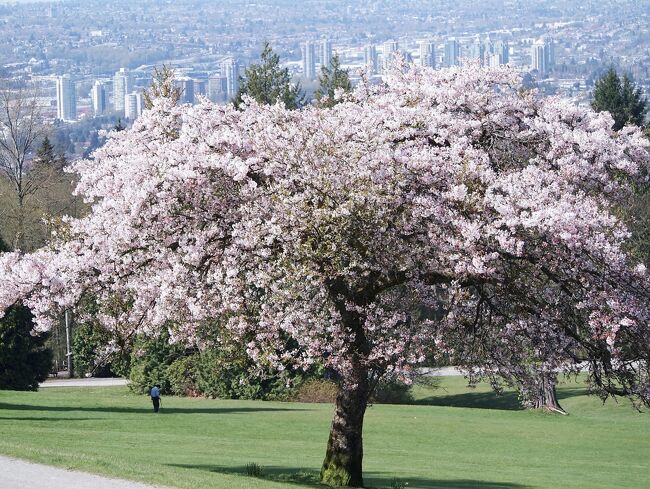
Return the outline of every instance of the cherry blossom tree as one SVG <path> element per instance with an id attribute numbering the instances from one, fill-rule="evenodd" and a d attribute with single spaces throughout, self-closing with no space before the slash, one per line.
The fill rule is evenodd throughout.
<path id="1" fill-rule="evenodd" d="M 80 177 L 77 192 L 94 205 L 88 217 L 68 220 L 69 227 L 49 247 L 28 255 L 7 252 L 0 260 L 0 310 L 21 300 L 33 310 L 39 330 L 47 330 L 56 311 L 73 307 L 87 293 L 106 305 L 121 301 L 120 313 L 100 316 L 106 327 L 154 333 L 166 327 L 175 341 L 197 342 L 197 331 L 205 320 L 219 317 L 230 334 L 246 341 L 249 355 L 257 361 L 298 367 L 320 362 L 339 373 L 340 383 L 321 479 L 331 485 L 362 486 L 363 420 L 370 393 L 383 374 L 406 376 L 432 346 L 441 353 L 456 348 L 473 373 L 523 377 L 533 362 L 542 363 L 546 372 L 575 369 L 577 361 L 588 359 L 590 385 L 600 396 L 625 395 L 645 404 L 650 401 L 648 307 L 650 285 L 645 268 L 633 262 L 622 250 L 629 233 L 611 210 L 648 166 L 647 142 L 635 127 L 612 132 L 612 117 L 520 89 L 518 75 L 509 69 L 471 67 L 435 71 L 413 67 L 393 72 L 384 86 L 362 84 L 331 108 L 308 107 L 297 111 L 244 99 L 243 111 L 204 102 L 195 106 L 179 106 L 161 98 L 127 131 L 114 133 L 92 160 L 75 164 Z M 416 313 L 424 308 L 439 312 L 431 317 Z"/>

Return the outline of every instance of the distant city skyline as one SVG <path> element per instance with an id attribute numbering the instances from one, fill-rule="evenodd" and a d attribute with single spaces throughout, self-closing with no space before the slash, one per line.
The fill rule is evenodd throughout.
<path id="1" fill-rule="evenodd" d="M 217 3 L 206 0 L 177 0 L 173 2 L 150 0 L 91 0 L 68 2 L 44 0 L 38 3 L 0 1 L 0 48 L 4 54 L 1 76 L 21 82 L 37 84 L 52 104 L 45 107 L 46 118 L 57 118 L 57 78 L 67 73 L 75 79 L 77 119 L 113 114 L 125 116 L 127 94 L 142 92 L 150 83 L 152 67 L 165 63 L 174 69 L 179 79 L 189 79 L 184 91 L 184 101 L 192 103 L 202 94 L 221 104 L 234 98 L 245 68 L 258 61 L 263 40 L 268 40 L 295 81 L 302 80 L 304 90 L 311 94 L 317 85 L 321 67 L 328 65 L 335 52 L 355 84 L 362 69 L 379 81 L 399 53 L 406 60 L 437 69 L 460 65 L 466 59 L 475 59 L 485 66 L 511 65 L 543 93 L 560 95 L 580 104 L 588 104 L 594 81 L 610 64 L 630 73 L 647 95 L 650 91 L 650 1 L 620 0 L 616 8 L 594 1 L 544 0 L 529 2 L 450 0 L 426 0 L 413 4 L 395 0 L 347 2 L 343 0 L 308 0 L 290 5 L 285 1 L 269 0 L 261 18 L 259 8 L 244 0 Z M 547 39 L 555 40 L 535 53 L 535 42 Z M 94 91 L 97 80 L 102 84 L 104 97 Z M 116 75 L 123 68 L 129 76 Z"/>

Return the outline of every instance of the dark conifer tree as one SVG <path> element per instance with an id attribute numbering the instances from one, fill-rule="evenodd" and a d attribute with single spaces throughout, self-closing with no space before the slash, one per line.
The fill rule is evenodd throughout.
<path id="1" fill-rule="evenodd" d="M 593 100 L 591 105 L 596 112 L 608 111 L 614 119 L 614 124 L 613 129 L 618 131 L 627 124 L 643 125 L 648 102 L 642 96 L 641 90 L 635 86 L 634 82 L 630 79 L 628 75 L 623 75 L 622 80 L 612 66 L 603 77 L 596 81 Z"/>
<path id="2" fill-rule="evenodd" d="M 336 104 L 335 95 L 337 89 L 341 89 L 346 92 L 352 91 L 352 85 L 349 78 L 349 74 L 347 70 L 341 68 L 339 56 L 335 53 L 328 67 L 324 66 L 321 69 L 321 73 L 319 77 L 319 82 L 320 86 L 315 95 L 318 105 L 324 107 L 331 107 Z"/>
<path id="3" fill-rule="evenodd" d="M 265 42 L 261 55 L 259 64 L 253 64 L 246 69 L 244 78 L 240 82 L 239 90 L 233 101 L 237 108 L 242 104 L 244 95 L 248 95 L 259 103 L 270 105 L 274 104 L 279 100 L 283 102 L 288 109 L 299 109 L 304 103 L 304 96 L 302 92 L 300 83 L 293 84 L 287 68 L 281 68 L 279 56 L 272 49 L 269 43 Z"/>
<path id="4" fill-rule="evenodd" d="M 36 155 L 36 160 L 39 164 L 48 165 L 53 164 L 56 160 L 54 147 L 46 135 L 41 145 L 38 149 Z"/>
<path id="5" fill-rule="evenodd" d="M 28 308 L 16 305 L 10 308 L 0 322 L 0 389 L 17 390 L 36 390 L 39 383 L 46 379 L 52 366 L 52 351 L 44 345 L 48 335 L 44 334 L 34 336 L 30 333 L 33 327 L 32 315 Z"/>

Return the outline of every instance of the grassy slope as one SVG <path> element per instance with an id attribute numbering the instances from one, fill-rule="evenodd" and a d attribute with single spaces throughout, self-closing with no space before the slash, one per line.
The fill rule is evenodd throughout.
<path id="1" fill-rule="evenodd" d="M 161 415 L 150 413 L 147 397 L 131 395 L 125 387 L 107 388 L 45 389 L 37 393 L 0 392 L 0 453 L 65 467 L 186 488 L 288 488 L 313 487 L 324 451 L 333 406 L 326 405 L 165 398 Z M 598 399 L 586 397 L 578 385 L 564 386 L 560 392 L 562 406 L 572 414 L 566 417 L 518 410 L 514 393 L 497 398 L 484 387 L 468 390 L 461 378 L 445 378 L 439 391 L 416 388 L 415 394 L 422 406 L 375 405 L 368 410 L 365 428 L 365 453 L 366 485 L 389 488 L 393 477 L 409 483 L 408 488 L 489 489 L 647 487 L 650 452 L 650 415 L 634 412 L 627 402 L 601 404 Z M 243 476 L 245 464 L 254 462 L 264 467 L 265 479 Z"/>

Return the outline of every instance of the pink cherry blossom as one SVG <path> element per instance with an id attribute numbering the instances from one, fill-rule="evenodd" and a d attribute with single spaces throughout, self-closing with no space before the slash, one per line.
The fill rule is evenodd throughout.
<path id="1" fill-rule="evenodd" d="M 435 71 L 414 67 L 393 72 L 386 85 L 361 84 L 335 107 L 289 111 L 280 104 L 265 107 L 248 98 L 242 111 L 204 101 L 195 106 L 175 106 L 161 99 L 127 131 L 112 134 L 106 145 L 74 168 L 80 178 L 77 192 L 93 205 L 88 217 L 69 220 L 69 237 L 33 254 L 7 253 L 0 258 L 0 310 L 20 300 L 33 309 L 39 329 L 48 329 L 52 317 L 90 293 L 102 304 L 121 297 L 130 304 L 119 317 L 101 317 L 107 327 L 154 332 L 175 323 L 173 338 L 179 341 L 196 341 L 196 327 L 209 318 L 220 318 L 233 335 L 249 340 L 247 351 L 256 360 L 309 365 L 318 360 L 339 373 L 343 382 L 336 416 L 345 417 L 346 402 L 365 402 L 374 381 L 387 372 L 406 376 L 426 353 L 452 353 L 475 375 L 498 374 L 507 378 L 524 378 L 532 361 L 547 371 L 572 370 L 586 357 L 592 385 L 601 395 L 624 394 L 649 403 L 649 281 L 646 271 L 623 252 L 629 234 L 613 209 L 648 168 L 648 142 L 635 127 L 612 133 L 610 117 L 556 98 L 543 98 L 520 87 L 518 75 L 509 69 L 472 67 Z M 330 443 L 342 449 L 351 441 L 333 431 Z M 287 337 L 293 338 L 293 349 L 285 351 Z"/>

